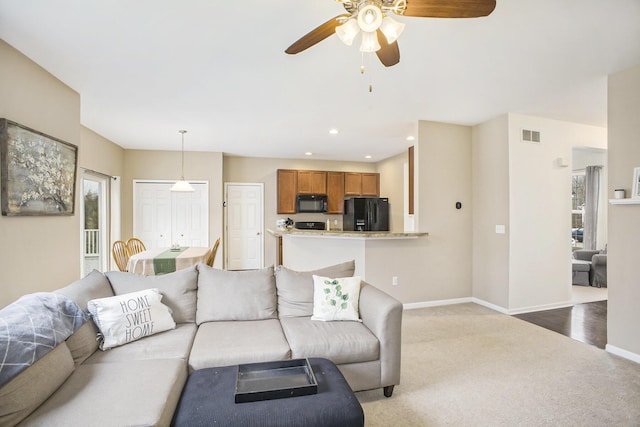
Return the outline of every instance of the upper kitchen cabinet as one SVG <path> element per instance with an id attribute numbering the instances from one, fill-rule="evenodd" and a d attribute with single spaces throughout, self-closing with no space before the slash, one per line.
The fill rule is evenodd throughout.
<path id="1" fill-rule="evenodd" d="M 296 214 L 296 196 L 297 188 L 298 170 L 293 170 L 277 169 L 277 214 Z"/>
<path id="2" fill-rule="evenodd" d="M 328 207 L 327 214 L 343 214 L 344 207 L 345 185 L 345 172 L 327 172 L 327 195 Z"/>
<path id="3" fill-rule="evenodd" d="M 345 196 L 371 196 L 378 197 L 380 193 L 379 174 L 377 173 L 367 173 L 345 172 L 344 180 L 345 186 Z"/>
<path id="4" fill-rule="evenodd" d="M 299 170 L 297 173 L 297 194 L 318 194 L 327 195 L 327 172 L 323 171 L 313 171 Z"/>

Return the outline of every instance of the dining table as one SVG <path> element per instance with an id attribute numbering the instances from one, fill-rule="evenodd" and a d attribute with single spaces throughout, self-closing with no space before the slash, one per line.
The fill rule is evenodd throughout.
<path id="1" fill-rule="evenodd" d="M 170 247 L 152 248 L 131 256 L 127 265 L 127 271 L 137 274 L 150 275 L 159 275 L 169 273 L 195 265 L 201 262 L 205 263 L 210 252 L 211 248 L 207 247 L 185 247 L 174 248 Z"/>

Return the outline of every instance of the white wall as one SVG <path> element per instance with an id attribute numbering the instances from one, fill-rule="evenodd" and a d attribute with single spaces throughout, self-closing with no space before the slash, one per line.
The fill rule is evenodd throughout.
<path id="1" fill-rule="evenodd" d="M 472 159 L 473 209 L 473 296 L 494 305 L 505 308 L 509 306 L 509 234 L 510 225 L 509 202 L 509 174 L 508 118 L 507 114 L 473 127 Z M 506 234 L 496 233 L 496 225 L 504 225 Z"/>
<path id="2" fill-rule="evenodd" d="M 509 199 L 510 221 L 510 275 L 509 310 L 516 310 L 551 307 L 569 302 L 571 298 L 571 251 L 570 236 L 571 192 L 571 167 L 559 167 L 557 158 L 571 159 L 571 148 L 576 145 L 606 148 L 606 129 L 517 114 L 509 114 L 509 178 L 510 182 Z M 522 128 L 541 131 L 541 144 L 521 143 Z"/>
<path id="3" fill-rule="evenodd" d="M 638 269 L 638 259 L 640 236 L 640 205 L 630 205 L 626 206 L 612 205 L 609 210 L 608 283 L 609 298 L 608 307 L 608 349 L 640 362 L 640 311 L 638 307 L 640 300 L 640 275 Z M 609 197 L 613 199 L 613 190 L 617 188 L 631 189 L 634 167 L 640 167 L 640 119 L 640 64 L 630 69 L 609 76 L 608 88 L 609 184 Z"/>

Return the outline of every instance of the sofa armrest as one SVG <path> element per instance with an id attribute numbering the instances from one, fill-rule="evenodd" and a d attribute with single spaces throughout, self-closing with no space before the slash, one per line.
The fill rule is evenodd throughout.
<path id="1" fill-rule="evenodd" d="M 573 255 L 574 259 L 576 259 L 584 261 L 592 261 L 592 257 L 596 254 L 600 254 L 600 251 L 596 250 L 574 250 Z"/>
<path id="2" fill-rule="evenodd" d="M 595 269 L 598 266 L 606 266 L 607 264 L 607 255 L 605 254 L 594 254 L 591 260 L 592 261 L 592 265 Z"/>
<path id="3" fill-rule="evenodd" d="M 401 303 L 386 293 L 363 281 L 361 289 L 359 303 L 359 310 L 363 323 L 378 339 L 380 343 L 381 386 L 385 387 L 399 384 L 400 380 L 401 356 L 401 331 L 403 307 Z"/>

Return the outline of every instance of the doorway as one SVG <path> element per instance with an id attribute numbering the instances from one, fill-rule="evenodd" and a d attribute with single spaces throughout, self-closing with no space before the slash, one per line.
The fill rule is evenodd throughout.
<path id="1" fill-rule="evenodd" d="M 80 200 L 81 226 L 81 274 L 83 278 L 94 269 L 104 273 L 109 267 L 108 263 L 110 258 L 109 245 L 109 199 L 107 195 L 110 194 L 110 177 L 84 170 L 81 176 L 81 196 Z"/>
<path id="2" fill-rule="evenodd" d="M 226 235 L 225 241 L 226 269 L 231 270 L 250 270 L 263 268 L 264 262 L 264 233 L 263 229 L 264 207 L 263 201 L 264 185 L 260 183 L 225 183 L 225 213 Z"/>

